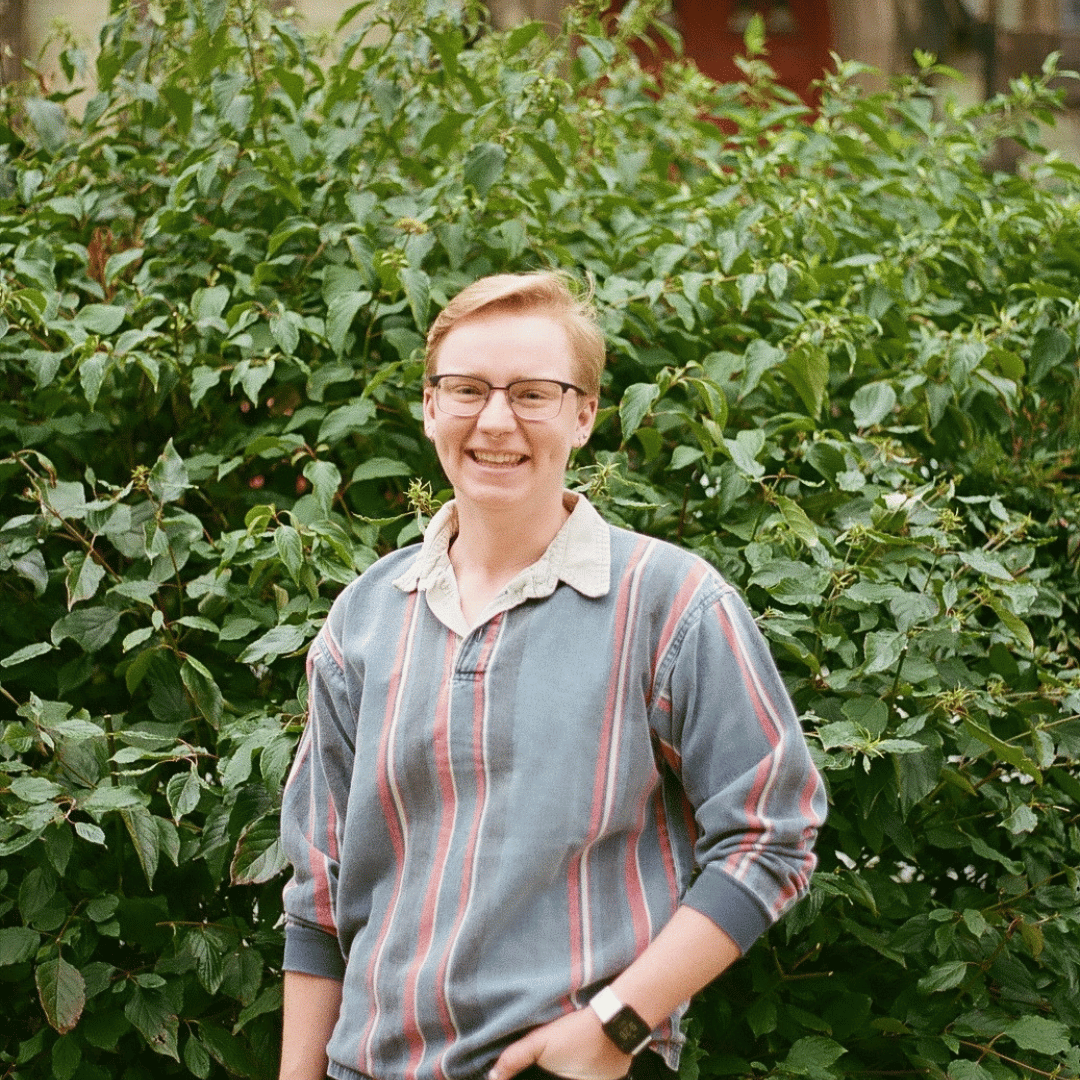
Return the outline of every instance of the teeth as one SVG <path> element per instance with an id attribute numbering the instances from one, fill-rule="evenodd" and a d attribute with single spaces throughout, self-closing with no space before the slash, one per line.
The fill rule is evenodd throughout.
<path id="1" fill-rule="evenodd" d="M 501 465 L 506 464 L 515 464 L 523 460 L 522 455 L 507 453 L 496 453 L 477 451 L 473 450 L 473 455 L 479 462 L 487 464 Z"/>

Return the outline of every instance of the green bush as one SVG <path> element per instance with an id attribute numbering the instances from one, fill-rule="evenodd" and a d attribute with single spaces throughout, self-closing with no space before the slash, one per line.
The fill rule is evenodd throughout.
<path id="1" fill-rule="evenodd" d="M 761 55 L 745 62 L 746 84 L 718 87 L 679 63 L 649 75 L 629 51 L 649 8 L 635 3 L 605 28 L 591 3 L 575 7 L 555 40 L 534 23 L 497 35 L 447 0 L 356 6 L 375 25 L 343 35 L 330 58 L 251 0 L 161 0 L 143 17 L 114 2 L 90 95 L 4 93 L 0 123 L 0 633 L 0 975 L 6 1012 L 0 1062 L 11 1080 L 273 1075 L 278 1033 L 282 859 L 275 826 L 279 792 L 304 715 L 303 652 L 337 590 L 383 552 L 410 541 L 447 492 L 419 423 L 422 332 L 445 298 L 484 272 L 556 264 L 593 277 L 612 356 L 596 435 L 571 474 L 609 517 L 698 550 L 743 590 L 771 641 L 830 787 L 832 807 L 812 894 L 693 1008 L 685 1076 L 927 1074 L 961 1080 L 1076 1074 L 1080 1067 L 1080 678 L 1078 674 L 1080 173 L 1039 150 L 1037 122 L 1053 111 L 1052 67 L 990 103 L 959 111 L 934 90 L 935 66 L 876 95 L 859 91 L 853 64 L 827 79 L 814 115 L 775 84 Z M 1031 149 L 1027 171 L 1005 176 L 984 165 L 1001 137 Z M 75 86 L 81 57 L 62 53 Z"/>

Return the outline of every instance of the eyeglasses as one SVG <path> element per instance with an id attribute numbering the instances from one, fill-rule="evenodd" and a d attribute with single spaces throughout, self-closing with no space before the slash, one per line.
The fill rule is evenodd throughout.
<path id="1" fill-rule="evenodd" d="M 452 374 L 442 374 L 428 377 L 428 384 L 433 387 L 438 410 L 450 415 L 465 417 L 479 415 L 485 407 L 493 391 L 502 390 L 506 393 L 508 404 L 516 416 L 523 420 L 542 420 L 553 419 L 560 413 L 565 392 L 572 390 L 584 395 L 584 389 L 570 383 L 544 379 L 517 379 L 504 386 L 495 386 L 481 378 Z"/>

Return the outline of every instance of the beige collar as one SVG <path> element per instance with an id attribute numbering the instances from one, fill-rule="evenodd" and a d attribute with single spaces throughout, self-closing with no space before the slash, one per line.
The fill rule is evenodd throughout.
<path id="1" fill-rule="evenodd" d="M 550 596 L 560 580 L 585 596 L 594 598 L 606 595 L 610 586 L 610 537 L 607 525 L 584 496 L 564 492 L 564 505 L 572 512 L 540 559 L 516 575 L 481 614 L 480 623 L 527 600 Z M 452 499 L 438 511 L 427 527 L 419 555 L 393 584 L 404 592 L 424 591 L 433 614 L 451 630 L 463 637 L 471 631 L 462 613 L 456 579 L 448 553 L 450 545 L 458 530 L 457 507 Z"/>

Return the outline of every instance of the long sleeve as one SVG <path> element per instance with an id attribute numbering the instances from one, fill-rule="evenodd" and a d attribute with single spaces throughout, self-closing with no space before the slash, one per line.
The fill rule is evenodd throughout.
<path id="1" fill-rule="evenodd" d="M 282 844 L 295 873 L 283 892 L 286 917 L 285 969 L 336 979 L 344 977 L 345 965 L 338 939 L 338 903 L 339 857 L 355 751 L 355 718 L 350 727 L 350 713 L 340 652 L 328 622 L 309 649 L 307 667 L 309 695 L 307 723 L 284 792 L 281 819 Z"/>
<path id="2" fill-rule="evenodd" d="M 670 753 L 693 811 L 696 825 L 695 860 L 701 871 L 684 900 L 726 931 L 743 951 L 807 890 L 816 859 L 811 848 L 825 813 L 825 787 L 813 765 L 795 712 L 766 644 L 745 605 L 731 587 L 723 582 L 687 623 L 686 635 L 674 648 L 664 707 L 670 706 Z"/>

